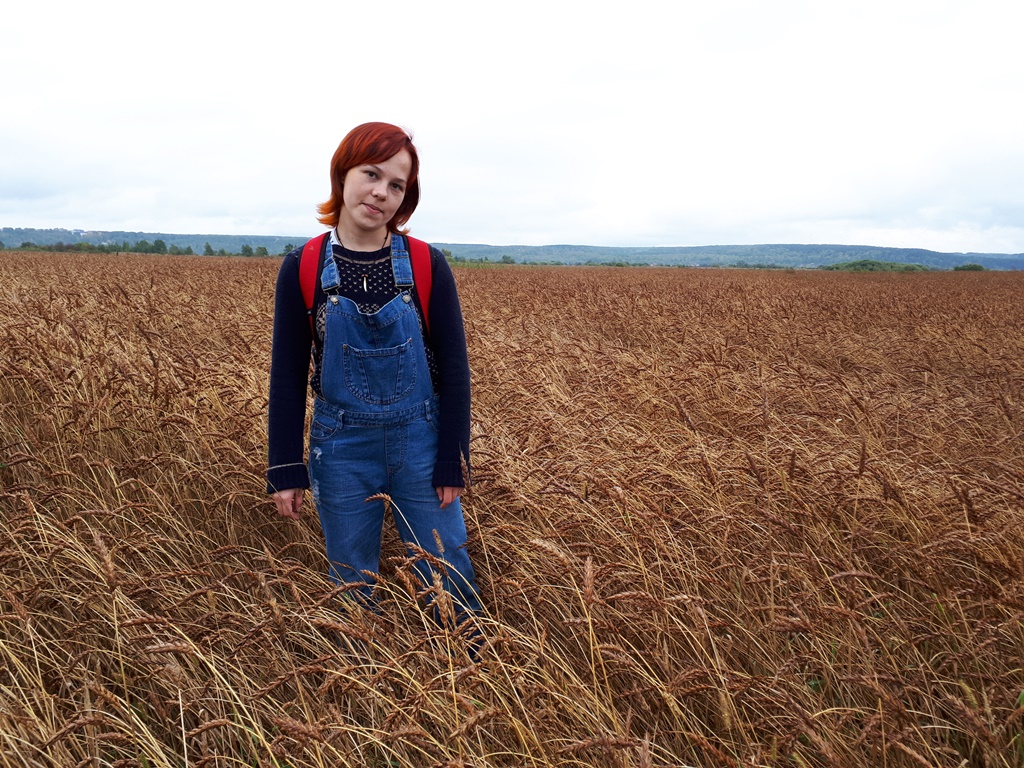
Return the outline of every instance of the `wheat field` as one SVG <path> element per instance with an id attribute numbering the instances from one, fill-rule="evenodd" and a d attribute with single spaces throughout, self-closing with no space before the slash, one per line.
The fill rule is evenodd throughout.
<path id="1" fill-rule="evenodd" d="M 327 574 L 318 524 L 309 507 L 300 524 L 278 519 L 264 493 L 267 372 L 276 260 L 3 253 L 0 264 L 0 766 L 597 766 L 646 768 L 676 766 L 1024 766 L 1024 276 L 1014 273 L 861 274 L 697 269 L 517 268 L 457 269 L 473 369 L 473 481 L 464 506 L 486 613 L 481 654 L 466 654 L 465 639 L 434 624 L 393 527 L 386 531 L 379 613 L 345 611 Z"/>

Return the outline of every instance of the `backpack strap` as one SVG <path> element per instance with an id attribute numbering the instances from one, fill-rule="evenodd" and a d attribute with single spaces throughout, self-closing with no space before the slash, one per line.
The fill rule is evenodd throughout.
<path id="1" fill-rule="evenodd" d="M 429 243 L 405 235 L 409 250 L 413 273 L 413 279 L 426 330 L 429 335 L 429 311 L 432 286 L 432 264 Z M 304 246 L 300 257 L 299 276 L 300 287 L 310 323 L 311 333 L 314 329 L 312 314 L 316 282 L 320 259 L 324 244 L 330 233 L 326 232 L 311 239 Z"/>
<path id="2" fill-rule="evenodd" d="M 412 265 L 414 282 L 422 313 L 427 334 L 430 334 L 430 299 L 432 287 L 432 262 L 429 244 L 420 240 L 406 236 Z"/>
<path id="3" fill-rule="evenodd" d="M 304 245 L 300 259 L 299 272 L 300 287 L 310 324 L 311 333 L 314 329 L 312 312 L 315 293 L 315 287 L 321 253 L 329 232 L 325 232 L 321 235 L 311 239 Z"/>

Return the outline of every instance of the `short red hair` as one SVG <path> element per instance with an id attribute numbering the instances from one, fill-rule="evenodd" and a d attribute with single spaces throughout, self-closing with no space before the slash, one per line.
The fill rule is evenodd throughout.
<path id="1" fill-rule="evenodd" d="M 354 127 L 342 140 L 332 158 L 330 171 L 331 185 L 331 198 L 318 206 L 319 222 L 330 227 L 337 227 L 343 202 L 343 184 L 348 171 L 360 165 L 380 163 L 391 158 L 404 149 L 411 157 L 410 177 L 406 181 L 406 189 L 403 202 L 387 225 L 387 229 L 393 233 L 404 234 L 408 231 L 400 229 L 413 214 L 419 202 L 418 156 L 410 135 L 403 129 L 387 123 L 371 122 Z"/>

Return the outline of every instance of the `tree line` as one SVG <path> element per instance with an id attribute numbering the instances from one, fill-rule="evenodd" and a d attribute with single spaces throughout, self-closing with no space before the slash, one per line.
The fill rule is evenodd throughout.
<path id="1" fill-rule="evenodd" d="M 143 239 L 132 243 L 126 240 L 119 243 L 110 243 L 96 244 L 84 242 L 70 243 L 59 242 L 50 244 L 36 244 L 30 241 L 22 242 L 19 246 L 8 248 L 0 241 L 0 250 L 42 251 L 94 253 L 132 253 L 170 255 L 196 255 L 191 245 L 182 248 L 174 244 L 168 246 L 164 240 L 156 238 L 153 242 Z M 267 257 L 271 255 L 265 246 L 254 247 L 244 243 L 236 254 L 222 248 L 215 250 L 207 241 L 203 249 L 202 256 L 224 256 Z M 285 245 L 280 255 L 285 255 L 296 247 L 290 243 Z"/>

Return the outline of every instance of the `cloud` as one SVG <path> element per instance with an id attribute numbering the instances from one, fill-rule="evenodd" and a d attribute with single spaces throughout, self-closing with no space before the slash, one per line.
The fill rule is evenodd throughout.
<path id="1" fill-rule="evenodd" d="M 422 155 L 424 195 L 413 229 L 428 238 L 452 242 L 666 245 L 773 242 L 842 242 L 1024 252 L 1019 136 L 1024 134 L 1024 99 L 1020 99 L 1014 3 L 990 1 L 829 4 L 739 2 L 668 4 L 641 0 L 609 10 L 578 2 L 485 6 L 463 2 L 414 3 L 398 0 L 387 8 L 298 0 L 271 17 L 190 0 L 163 11 L 158 24 L 141 24 L 137 5 L 101 0 L 97 7 L 58 1 L 56 8 L 22 4 L 10 10 L 9 43 L 0 50 L 0 64 L 9 75 L 7 117 L 0 129 L 0 194 L 4 225 L 301 235 L 319 231 L 313 208 L 328 195 L 327 164 L 342 134 L 359 122 L 384 119 L 413 129 Z"/>

